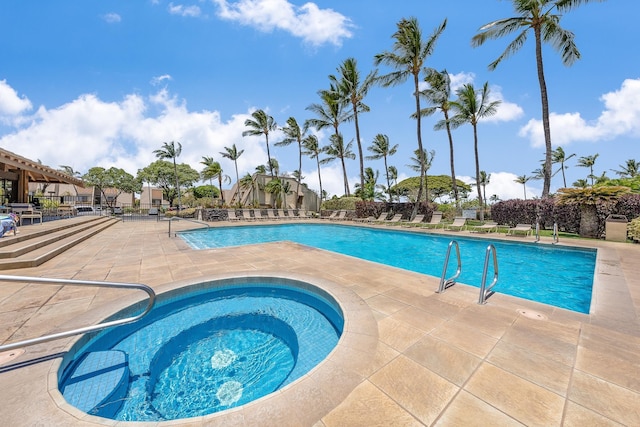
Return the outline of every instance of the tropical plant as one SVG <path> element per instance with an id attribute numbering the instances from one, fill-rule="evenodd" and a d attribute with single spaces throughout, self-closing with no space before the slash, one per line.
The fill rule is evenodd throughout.
<path id="1" fill-rule="evenodd" d="M 421 111 L 422 116 L 429 116 L 439 110 L 443 113 L 444 119 L 437 122 L 433 129 L 438 130 L 446 129 L 449 143 L 450 158 L 451 178 L 453 185 L 452 190 L 456 205 L 458 205 L 458 191 L 456 181 L 454 155 L 454 146 L 449 118 L 451 90 L 450 76 L 446 70 L 439 72 L 436 69 L 428 68 L 424 80 L 429 86 L 419 93 L 432 107 L 426 108 Z"/>
<path id="2" fill-rule="evenodd" d="M 619 165 L 620 170 L 611 170 L 615 173 L 622 178 L 634 178 L 640 175 L 640 162 L 633 159 L 628 159 L 624 165 Z"/>
<path id="3" fill-rule="evenodd" d="M 159 160 L 172 159 L 173 163 L 175 179 L 175 187 L 177 192 L 178 206 L 179 210 L 181 207 L 181 196 L 180 187 L 178 179 L 178 175 L 176 159 L 181 155 L 182 146 L 180 142 L 171 141 L 170 143 L 164 142 L 162 148 L 153 151 L 153 152 Z"/>
<path id="4" fill-rule="evenodd" d="M 351 149 L 354 141 L 351 141 L 345 145 L 342 135 L 338 134 L 339 135 L 331 135 L 330 140 L 331 141 L 330 145 L 326 146 L 324 151 L 327 157 L 321 161 L 321 164 L 326 164 L 336 159 L 340 159 L 342 165 L 345 195 L 349 198 L 350 193 L 346 168 L 345 159 L 355 159 L 355 155 Z"/>
<path id="5" fill-rule="evenodd" d="M 320 163 L 321 165 L 320 153 L 324 151 L 319 147 L 318 138 L 314 135 L 308 135 L 303 141 L 303 145 L 304 149 L 303 154 L 308 156 L 312 159 L 316 159 L 317 168 L 320 190 L 319 192 L 322 197 L 323 192 L 322 185 L 321 172 Z"/>
<path id="6" fill-rule="evenodd" d="M 157 160 L 146 167 L 138 171 L 138 177 L 144 177 L 144 180 L 162 190 L 163 196 L 173 206 L 174 202 L 177 198 L 177 190 L 175 186 L 175 171 L 171 162 L 163 160 Z M 178 180 L 183 187 L 190 187 L 195 183 L 201 179 L 199 172 L 187 164 L 177 164 L 177 172 Z"/>
<path id="7" fill-rule="evenodd" d="M 377 134 L 374 138 L 371 146 L 366 148 L 373 154 L 365 158 L 369 160 L 375 160 L 384 159 L 385 174 L 387 183 L 387 189 L 389 196 L 389 202 L 392 201 L 390 190 L 391 186 L 391 182 L 387 160 L 389 156 L 396 154 L 398 148 L 398 144 L 391 146 L 387 135 L 381 134 Z"/>
<path id="8" fill-rule="evenodd" d="M 415 99 L 415 111 L 418 153 L 424 152 L 421 128 L 421 114 L 419 86 L 420 75 L 427 57 L 433 53 L 437 40 L 446 27 L 446 18 L 426 42 L 422 38 L 422 32 L 417 19 L 413 17 L 408 19 L 403 18 L 397 24 L 397 31 L 391 36 L 395 40 L 391 51 L 385 51 L 374 56 L 375 65 L 385 64 L 395 69 L 395 71 L 379 77 L 379 80 L 384 87 L 394 86 L 403 83 L 411 76 L 413 80 L 413 91 Z M 416 202 L 411 215 L 412 219 L 418 213 L 419 201 L 423 192 L 423 178 L 426 173 L 423 163 L 420 170 L 420 185 Z"/>
<path id="9" fill-rule="evenodd" d="M 572 185 L 573 187 L 580 188 L 585 188 L 589 185 L 587 180 L 585 179 L 577 179 Z"/>
<path id="10" fill-rule="evenodd" d="M 414 171 L 419 172 L 424 168 L 424 175 L 421 175 L 423 179 L 420 180 L 424 182 L 419 186 L 418 193 L 418 198 L 420 193 L 420 187 L 423 187 L 424 189 L 425 200 L 430 200 L 429 188 L 428 183 L 428 171 L 431 167 L 435 156 L 435 149 L 428 152 L 424 149 L 421 153 L 419 150 L 414 150 L 414 157 L 409 158 L 413 163 L 405 165 Z M 418 202 L 421 200 L 417 200 Z"/>
<path id="11" fill-rule="evenodd" d="M 490 70 L 495 69 L 502 60 L 507 58 L 519 50 L 525 43 L 529 30 L 533 31 L 535 42 L 536 65 L 541 97 L 543 129 L 545 140 L 545 174 L 543 186 L 542 197 L 549 197 L 551 177 L 552 150 L 549 115 L 549 104 L 542 57 L 542 42 L 549 43 L 553 48 L 561 53 L 563 64 L 569 66 L 580 58 L 580 54 L 574 42 L 574 34 L 559 25 L 562 14 L 584 3 L 589 3 L 591 0 L 512 0 L 517 16 L 493 21 L 481 27 L 478 33 L 472 39 L 472 46 L 476 47 L 484 44 L 488 39 L 497 39 L 511 34 L 517 31 L 521 31 L 500 56 L 488 66 Z"/>
<path id="12" fill-rule="evenodd" d="M 203 156 L 201 162 L 205 167 L 201 172 L 202 179 L 207 180 L 205 179 L 210 179 L 210 185 L 213 186 L 213 179 L 216 178 L 218 179 L 220 196 L 222 204 L 224 205 L 224 194 L 222 190 L 222 184 L 223 180 L 228 183 L 230 183 L 231 179 L 228 175 L 224 175 L 220 163 L 214 160 L 213 157 Z"/>
<path id="13" fill-rule="evenodd" d="M 486 171 L 481 170 L 480 173 L 480 183 L 482 187 L 483 195 L 484 207 L 486 211 L 487 206 L 486 187 L 490 182 L 491 176 L 491 174 L 487 174 Z"/>
<path id="14" fill-rule="evenodd" d="M 232 160 L 234 163 L 236 174 L 236 191 L 237 203 L 241 203 L 240 192 L 239 174 L 238 169 L 237 161 L 240 156 L 244 153 L 244 150 L 238 150 L 235 144 L 230 147 L 224 147 L 225 152 L 219 152 L 223 157 Z"/>
<path id="15" fill-rule="evenodd" d="M 239 186 L 244 190 L 242 191 L 251 190 L 252 194 L 251 195 L 251 200 L 255 202 L 255 181 L 253 176 L 249 173 L 248 173 L 242 177 L 239 181 Z"/>
<path id="16" fill-rule="evenodd" d="M 320 131 L 326 128 L 331 128 L 336 137 L 340 134 L 339 129 L 339 125 L 350 118 L 350 114 L 344 111 L 344 104 L 342 103 L 336 87 L 332 85 L 329 90 L 321 90 L 317 92 L 321 99 L 321 103 L 314 103 L 305 108 L 313 113 L 318 117 L 309 119 L 305 122 L 308 126 L 313 127 L 317 130 Z"/>
<path id="17" fill-rule="evenodd" d="M 398 171 L 396 167 L 394 166 L 390 166 L 387 168 L 388 172 L 389 182 L 393 182 L 394 183 L 394 187 L 397 186 L 398 182 L 397 183 L 398 175 Z M 386 191 L 388 191 L 390 196 L 390 201 L 392 201 L 391 196 L 394 192 L 393 193 L 392 188 L 390 188 Z"/>
<path id="18" fill-rule="evenodd" d="M 559 146 L 552 152 L 552 164 L 560 163 L 560 171 L 562 171 L 563 183 L 563 187 L 566 188 L 567 186 L 565 172 L 565 170 L 569 167 L 565 165 L 566 161 L 570 159 L 576 155 L 575 153 L 568 155 L 564 152 L 563 148 Z"/>
<path id="19" fill-rule="evenodd" d="M 384 200 L 384 195 L 379 189 L 383 188 L 383 186 L 376 184 L 379 177 L 379 171 L 375 171 L 370 167 L 365 168 L 365 169 L 365 182 L 364 187 L 361 187 L 359 183 L 355 184 L 356 190 L 356 195 L 365 200 Z"/>
<path id="20" fill-rule="evenodd" d="M 457 99 L 451 102 L 451 106 L 455 114 L 451 119 L 451 125 L 454 129 L 466 123 L 471 124 L 473 128 L 476 177 L 476 188 L 478 191 L 478 198 L 479 206 L 483 207 L 483 198 L 480 189 L 481 185 L 480 180 L 481 176 L 480 171 L 478 141 L 477 126 L 479 121 L 484 118 L 492 116 L 496 113 L 501 101 L 497 100 L 491 101 L 489 99 L 490 90 L 487 82 L 485 82 L 480 93 L 477 93 L 472 84 L 466 84 L 456 91 Z M 481 209 L 480 219 L 484 221 L 484 213 Z"/>
<path id="21" fill-rule="evenodd" d="M 277 129 L 277 124 L 272 116 L 268 115 L 264 110 L 260 109 L 253 112 L 251 115 L 253 119 L 249 119 L 245 120 L 244 125 L 250 129 L 243 132 L 241 136 L 255 136 L 264 135 L 265 139 L 269 165 L 271 161 L 269 142 L 269 134 Z"/>
<path id="22" fill-rule="evenodd" d="M 82 176 L 83 181 L 89 186 L 93 186 L 99 189 L 102 195 L 102 200 L 105 200 L 111 207 L 121 193 L 139 193 L 142 189 L 142 183 L 132 175 L 120 168 L 113 167 L 106 169 L 99 167 L 92 167 L 87 173 Z M 107 197 L 105 189 L 114 189 L 118 192 L 113 196 Z"/>
<path id="23" fill-rule="evenodd" d="M 274 144 L 277 146 L 287 146 L 294 142 L 296 142 L 298 146 L 299 160 L 298 169 L 296 194 L 300 194 L 302 164 L 303 142 L 307 128 L 307 123 L 301 129 L 294 117 L 289 117 L 286 126 L 282 128 L 285 138 L 281 141 Z M 298 199 L 296 196 L 296 208 L 299 208 Z"/>
<path id="24" fill-rule="evenodd" d="M 593 172 L 593 167 L 599 155 L 600 154 L 594 154 L 596 155 L 584 156 L 580 157 L 578 160 L 577 166 L 589 168 L 590 172 L 587 178 L 591 179 L 591 185 L 593 186 L 596 177 Z"/>
<path id="25" fill-rule="evenodd" d="M 345 107 L 351 106 L 351 113 L 347 118 L 354 121 L 360 171 L 360 187 L 364 188 L 364 162 L 358 117 L 358 113 L 369 112 L 370 109 L 363 101 L 374 82 L 376 77 L 376 71 L 372 71 L 366 76 L 364 80 L 361 80 L 360 73 L 357 67 L 357 62 L 355 58 L 348 58 L 337 68 L 338 76 L 330 75 L 331 86 L 337 91 L 338 97 Z"/>
<path id="26" fill-rule="evenodd" d="M 64 173 L 72 177 L 76 177 L 78 178 L 82 176 L 82 175 L 79 171 L 75 171 L 72 166 L 64 165 L 60 165 L 59 167 L 61 168 Z M 73 186 L 75 193 L 76 197 L 78 197 L 78 192 L 77 188 L 75 184 L 73 184 Z"/>
<path id="27" fill-rule="evenodd" d="M 532 177 L 525 174 L 524 175 L 518 176 L 517 179 L 514 180 L 515 182 L 523 185 L 524 195 L 524 200 L 527 200 L 526 191 L 526 184 L 530 179 L 531 181 Z"/>

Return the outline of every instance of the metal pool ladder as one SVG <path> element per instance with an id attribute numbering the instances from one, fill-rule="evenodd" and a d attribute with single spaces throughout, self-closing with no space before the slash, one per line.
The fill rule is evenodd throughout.
<path id="1" fill-rule="evenodd" d="M 460 276 L 461 272 L 461 262 L 460 251 L 459 246 L 457 241 L 453 240 L 449 244 L 447 250 L 442 273 L 437 293 L 441 293 L 456 283 L 456 279 Z M 456 250 L 457 264 L 457 270 L 455 274 L 449 279 L 445 279 L 451 251 L 451 249 L 454 245 Z"/>
<path id="2" fill-rule="evenodd" d="M 16 276 L 0 275 L 0 281 L 19 282 L 80 286 L 118 288 L 121 289 L 135 289 L 144 291 L 148 294 L 149 300 L 145 309 L 141 314 L 134 316 L 93 325 L 51 334 L 40 337 L 20 341 L 0 346 L 0 352 L 6 351 L 51 341 L 72 336 L 100 330 L 111 327 L 134 322 L 145 316 L 152 308 L 155 302 L 156 295 L 152 288 L 146 285 L 142 284 L 77 280 Z"/>
<path id="3" fill-rule="evenodd" d="M 497 282 L 499 273 L 496 248 L 493 244 L 489 244 L 486 250 L 482 279 L 478 304 L 484 304 L 488 298 L 494 294 L 493 288 Z M 486 282 L 489 262 L 489 258 L 492 253 L 493 257 L 494 277 L 492 283 L 488 286 L 486 286 Z"/>

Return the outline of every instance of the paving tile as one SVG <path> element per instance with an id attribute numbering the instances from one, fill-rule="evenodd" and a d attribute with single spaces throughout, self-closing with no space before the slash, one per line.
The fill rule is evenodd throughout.
<path id="1" fill-rule="evenodd" d="M 621 427 L 622 425 L 599 414 L 573 402 L 569 401 L 566 407 L 564 419 L 562 425 L 565 427 L 582 427 L 586 426 L 593 427 Z"/>
<path id="2" fill-rule="evenodd" d="M 481 427 L 491 426 L 494 427 L 515 427 L 524 425 L 483 401 L 465 391 L 461 391 L 454 399 L 445 412 L 437 421 L 434 425 L 443 427 L 450 426 Z"/>
<path id="3" fill-rule="evenodd" d="M 451 321 L 444 323 L 429 334 L 436 338 L 438 338 L 478 357 L 483 358 L 488 354 L 498 341 L 497 339 L 488 335 L 475 331 L 472 325 Z"/>
<path id="4" fill-rule="evenodd" d="M 379 338 L 382 342 L 400 352 L 405 350 L 416 342 L 425 335 L 425 332 L 393 319 L 386 317 L 378 322 Z"/>

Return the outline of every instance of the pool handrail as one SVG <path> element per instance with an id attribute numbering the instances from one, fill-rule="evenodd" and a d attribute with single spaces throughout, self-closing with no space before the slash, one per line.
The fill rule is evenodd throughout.
<path id="1" fill-rule="evenodd" d="M 171 217 L 169 220 L 168 232 L 168 236 L 171 237 L 171 224 L 173 220 L 183 220 L 189 222 L 206 225 L 206 226 L 209 230 L 211 224 L 206 223 L 206 222 L 188 218 L 183 218 L 176 216 L 175 217 Z"/>
<path id="2" fill-rule="evenodd" d="M 441 293 L 456 283 L 456 279 L 460 276 L 461 272 L 461 259 L 459 245 L 456 240 L 452 240 L 449 244 L 447 250 L 442 273 L 437 293 Z M 455 246 L 457 259 L 457 269 L 455 274 L 449 279 L 445 279 L 446 274 L 450 256 L 452 246 Z"/>
<path id="3" fill-rule="evenodd" d="M 93 332 L 112 327 L 134 322 L 139 320 L 150 312 L 155 303 L 156 295 L 152 288 L 143 284 L 100 281 L 49 278 L 20 276 L 0 275 L 0 281 L 35 283 L 80 286 L 101 287 L 142 290 L 148 294 L 149 300 L 144 311 L 138 315 L 97 324 L 42 336 L 37 338 L 33 338 L 19 341 L 3 345 L 0 345 L 0 352 L 7 351 L 77 335 Z"/>
<path id="4" fill-rule="evenodd" d="M 489 244 L 486 250 L 485 260 L 479 297 L 478 304 L 485 304 L 487 299 L 494 294 L 493 287 L 497 284 L 499 272 L 498 268 L 497 253 L 495 246 L 493 244 Z M 486 286 L 486 281 L 489 262 L 489 258 L 492 252 L 493 253 L 493 257 L 494 277 L 492 283 L 488 286 Z"/>

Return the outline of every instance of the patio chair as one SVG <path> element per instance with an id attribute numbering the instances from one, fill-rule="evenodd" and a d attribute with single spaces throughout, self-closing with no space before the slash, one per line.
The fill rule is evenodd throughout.
<path id="1" fill-rule="evenodd" d="M 251 216 L 251 210 L 249 209 L 242 209 L 241 211 L 243 219 L 247 221 L 255 220 L 256 219 Z"/>
<path id="2" fill-rule="evenodd" d="M 331 220 L 345 220 L 346 218 L 346 214 L 347 212 L 343 210 L 342 210 L 340 211 L 339 211 L 338 215 L 332 218 L 329 219 Z"/>
<path id="3" fill-rule="evenodd" d="M 337 217 L 340 211 L 333 211 L 330 215 L 326 216 L 322 216 L 319 218 L 324 219 L 333 219 Z"/>
<path id="4" fill-rule="evenodd" d="M 492 221 L 488 221 L 481 225 L 471 227 L 470 231 L 481 233 L 479 232 L 488 232 L 497 231 L 498 224 L 496 222 Z"/>
<path id="5" fill-rule="evenodd" d="M 286 218 L 290 218 L 285 215 L 285 213 L 284 209 L 278 209 L 277 214 L 278 212 L 278 219 L 283 220 L 288 219 Z"/>
<path id="6" fill-rule="evenodd" d="M 255 209 L 253 210 L 254 214 L 254 218 L 257 220 L 264 220 L 269 219 L 263 216 L 262 215 L 261 209 Z"/>
<path id="7" fill-rule="evenodd" d="M 403 227 L 412 227 L 421 224 L 425 216 L 424 214 L 418 214 L 410 221 L 402 221 L 400 222 Z"/>
<path id="8" fill-rule="evenodd" d="M 394 214 L 392 218 L 387 220 L 382 221 L 380 222 L 388 225 L 392 225 L 399 222 L 402 218 L 402 214 Z"/>
<path id="9" fill-rule="evenodd" d="M 301 219 L 312 219 L 313 217 L 306 212 L 308 211 L 303 210 L 299 210 L 297 215 L 296 215 L 292 218 Z"/>
<path id="10" fill-rule="evenodd" d="M 524 235 L 525 237 L 529 235 L 532 231 L 532 226 L 529 224 L 518 224 L 514 227 L 512 227 L 508 229 L 506 235 L 513 235 L 511 236 L 520 235 Z"/>
<path id="11" fill-rule="evenodd" d="M 431 226 L 435 226 L 436 228 L 441 225 L 443 225 L 442 220 L 443 216 L 443 212 L 439 211 L 434 211 L 431 218 L 429 222 L 420 225 Z"/>
<path id="12" fill-rule="evenodd" d="M 388 212 L 386 211 L 382 211 L 377 218 L 374 218 L 370 221 L 368 222 L 381 222 L 385 221 L 388 215 Z"/>
<path id="13" fill-rule="evenodd" d="M 236 214 L 236 213 L 235 209 L 228 209 L 227 212 L 229 221 L 239 221 L 240 219 Z"/>
<path id="14" fill-rule="evenodd" d="M 446 226 L 445 225 L 445 230 L 456 231 L 461 231 L 466 225 L 467 218 L 463 217 L 456 217 L 453 223 Z"/>
<path id="15" fill-rule="evenodd" d="M 276 220 L 280 219 L 280 218 L 276 216 L 274 210 L 270 209 L 267 209 L 267 219 L 272 220 Z"/>

